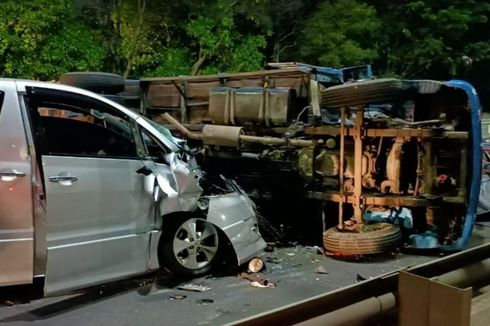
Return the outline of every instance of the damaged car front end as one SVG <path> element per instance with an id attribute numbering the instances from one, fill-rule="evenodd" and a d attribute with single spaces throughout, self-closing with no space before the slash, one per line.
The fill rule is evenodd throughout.
<path id="1" fill-rule="evenodd" d="M 181 276 L 197 276 L 209 272 L 221 261 L 226 248 L 232 248 L 236 257 L 232 265 L 237 266 L 256 256 L 266 245 L 259 232 L 253 204 L 244 193 L 235 189 L 217 193 L 210 192 L 200 169 L 185 142 L 173 137 L 169 131 L 122 106 L 92 92 L 57 84 L 14 80 L 0 80 L 0 87 L 8 100 L 2 108 L 1 123 L 12 128 L 2 127 L 0 137 L 6 141 L 0 153 L 0 169 L 3 173 L 1 183 L 10 199 L 0 207 L 0 234 L 7 234 L 7 241 L 0 240 L 0 258 L 11 260 L 11 268 L 0 274 L 0 286 L 34 283 L 34 279 L 41 278 L 46 295 L 78 289 L 141 274 L 164 267 Z M 32 203 L 19 211 L 19 202 Z M 6 148 L 16 150 L 11 158 Z M 19 171 L 16 166 L 20 161 L 23 167 Z M 17 191 L 20 185 L 24 186 L 23 191 Z M 17 212 L 14 220 L 11 212 Z M 19 249 L 22 243 L 22 256 Z"/>
<path id="2" fill-rule="evenodd" d="M 171 140 L 179 148 L 174 152 L 165 156 L 166 164 L 162 165 L 152 161 L 152 176 L 146 179 L 148 192 L 151 192 L 161 215 L 166 215 L 178 212 L 197 212 L 206 217 L 207 221 L 222 230 L 231 244 L 237 257 L 237 265 L 242 265 L 257 255 L 266 245 L 260 234 L 258 224 L 255 204 L 236 182 L 222 177 L 211 181 L 207 180 L 205 174 L 198 165 L 192 152 L 184 140 L 173 137 L 168 129 L 148 119 L 143 119 L 159 131 L 160 135 Z"/>
<path id="3" fill-rule="evenodd" d="M 238 267 L 256 256 L 266 245 L 260 233 L 254 204 L 245 192 L 232 180 L 223 179 L 209 182 L 202 171 L 197 165 L 194 158 L 185 144 L 180 144 L 181 148 L 179 152 L 166 155 L 166 164 L 150 162 L 152 166 L 145 182 L 145 187 L 155 200 L 156 217 L 161 217 L 163 231 L 160 243 L 159 258 L 160 262 L 179 274 L 195 276 L 209 271 L 220 253 L 221 247 L 226 243 L 230 244 L 236 256 L 235 262 Z M 221 230 L 223 235 L 218 234 L 214 228 Z"/>

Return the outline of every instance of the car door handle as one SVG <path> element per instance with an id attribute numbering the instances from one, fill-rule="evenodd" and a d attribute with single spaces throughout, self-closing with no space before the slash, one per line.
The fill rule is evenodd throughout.
<path id="1" fill-rule="evenodd" d="M 47 179 L 51 182 L 54 183 L 58 183 L 61 185 L 66 186 L 70 186 L 75 182 L 79 180 L 79 177 L 64 173 L 60 173 L 59 175 L 51 176 Z"/>
<path id="2" fill-rule="evenodd" d="M 9 182 L 14 180 L 20 177 L 25 177 L 26 175 L 26 173 L 20 172 L 14 169 L 2 169 L 4 170 L 0 170 L 0 180 L 5 182 Z"/>

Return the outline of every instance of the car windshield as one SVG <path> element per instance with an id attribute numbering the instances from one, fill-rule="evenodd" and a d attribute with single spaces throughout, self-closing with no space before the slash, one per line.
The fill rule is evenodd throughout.
<path id="1" fill-rule="evenodd" d="M 145 120 L 146 121 L 159 131 L 163 136 L 170 141 L 176 146 L 181 149 L 181 145 L 178 139 L 172 136 L 171 132 L 165 127 L 145 117 L 143 117 Z"/>

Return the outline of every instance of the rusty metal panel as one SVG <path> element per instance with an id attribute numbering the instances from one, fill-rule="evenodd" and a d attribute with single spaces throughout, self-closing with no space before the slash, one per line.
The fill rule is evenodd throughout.
<path id="1" fill-rule="evenodd" d="M 175 85 L 171 84 L 157 84 L 152 83 L 148 85 L 148 95 L 147 93 L 148 103 L 149 107 L 158 107 L 169 108 L 173 107 L 177 108 L 180 107 L 181 96 L 178 90 Z"/>
<path id="2" fill-rule="evenodd" d="M 226 82 L 226 86 L 231 87 L 239 88 L 240 87 L 263 87 L 264 85 L 264 79 L 262 78 L 250 78 L 246 79 L 230 79 L 230 80 Z"/>
<path id="3" fill-rule="evenodd" d="M 203 123 L 210 122 L 210 119 L 208 111 L 208 106 L 193 106 L 191 110 L 190 109 L 188 114 L 189 116 L 189 123 L 194 124 L 199 124 Z"/>
<path id="4" fill-rule="evenodd" d="M 307 85 L 309 78 L 305 75 L 296 75 L 298 76 L 282 77 L 278 77 L 274 78 L 271 82 L 271 87 L 282 88 L 289 88 L 294 89 L 299 97 L 308 97 L 308 89 Z"/>
<path id="5" fill-rule="evenodd" d="M 209 99 L 209 89 L 220 86 L 220 80 L 215 81 L 199 82 L 188 82 L 185 88 L 185 92 L 189 104 L 199 102 L 199 103 L 203 102 L 207 102 Z"/>
<path id="6" fill-rule="evenodd" d="M 472 292 L 471 288 L 462 289 L 438 282 L 403 271 L 401 271 L 399 278 L 399 326 L 409 326 L 413 325 L 422 326 L 463 326 L 470 325 L 471 302 Z"/>

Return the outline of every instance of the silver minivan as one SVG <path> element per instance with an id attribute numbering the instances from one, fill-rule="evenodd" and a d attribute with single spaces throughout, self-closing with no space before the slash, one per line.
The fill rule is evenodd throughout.
<path id="1" fill-rule="evenodd" d="M 208 272 L 220 259 L 220 251 L 230 243 L 236 254 L 236 262 L 239 266 L 257 255 L 266 246 L 258 230 L 254 204 L 232 181 L 225 181 L 218 192 L 204 192 L 200 184 L 203 175 L 184 143 L 159 126 L 120 105 L 91 92 L 63 85 L 22 80 L 0 79 L 0 286 L 32 283 L 35 277 L 43 277 L 45 295 L 84 287 L 143 273 L 165 267 L 175 273 L 187 276 L 197 276 Z"/>

